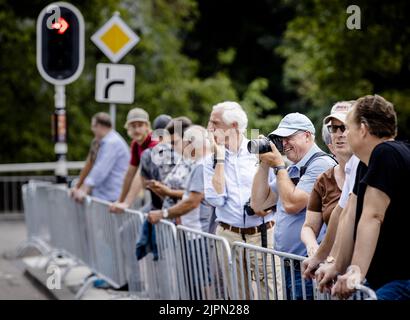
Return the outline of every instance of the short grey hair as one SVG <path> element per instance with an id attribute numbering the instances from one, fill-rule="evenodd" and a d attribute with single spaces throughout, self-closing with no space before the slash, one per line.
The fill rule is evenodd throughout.
<path id="1" fill-rule="evenodd" d="M 202 146 L 208 142 L 208 132 L 204 127 L 197 125 L 192 125 L 185 131 L 183 140 L 191 142 L 194 148 L 197 148 Z"/>
<path id="2" fill-rule="evenodd" d="M 217 104 L 213 106 L 213 111 L 218 111 L 222 110 L 222 118 L 223 122 L 227 125 L 232 125 L 235 121 L 238 125 L 238 130 L 242 133 L 246 131 L 248 123 L 248 118 L 246 114 L 241 105 L 236 102 L 230 101 L 226 101 Z"/>

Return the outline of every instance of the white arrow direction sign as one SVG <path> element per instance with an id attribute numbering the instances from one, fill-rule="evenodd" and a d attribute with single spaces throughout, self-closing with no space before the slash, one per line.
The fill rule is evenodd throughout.
<path id="1" fill-rule="evenodd" d="M 109 64 L 99 63 L 97 65 L 95 98 L 97 102 L 131 104 L 134 102 L 135 80 L 135 68 L 133 65 L 117 64 Z"/>

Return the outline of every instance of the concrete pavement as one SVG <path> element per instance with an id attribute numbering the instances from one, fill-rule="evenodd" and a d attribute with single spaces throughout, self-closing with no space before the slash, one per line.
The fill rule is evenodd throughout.
<path id="1" fill-rule="evenodd" d="M 20 259 L 5 259 L 2 253 L 13 253 L 13 251 L 26 237 L 26 232 L 25 225 L 23 220 L 4 220 L 0 216 L 0 300 L 8 300 L 12 299 L 21 300 L 43 300 L 52 299 L 52 297 L 43 286 L 40 285 L 36 280 L 25 273 L 24 265 Z"/>

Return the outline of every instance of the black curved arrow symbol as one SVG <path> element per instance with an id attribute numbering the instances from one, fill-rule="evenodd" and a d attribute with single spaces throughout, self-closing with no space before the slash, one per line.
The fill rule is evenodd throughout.
<path id="1" fill-rule="evenodd" d="M 123 80 L 115 80 L 110 82 L 109 82 L 106 87 L 105 89 L 104 98 L 107 99 L 108 99 L 108 93 L 110 88 L 114 85 L 124 85 L 125 81 Z"/>

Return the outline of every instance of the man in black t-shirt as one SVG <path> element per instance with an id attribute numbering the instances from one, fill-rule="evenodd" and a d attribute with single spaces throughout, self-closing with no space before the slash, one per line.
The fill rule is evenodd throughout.
<path id="1" fill-rule="evenodd" d="M 354 286 L 366 278 L 368 285 L 376 291 L 377 299 L 386 300 L 405 300 L 410 299 L 410 269 L 403 263 L 403 259 L 407 252 L 408 229 L 410 225 L 410 216 L 408 212 L 408 193 L 407 184 L 410 180 L 410 145 L 405 143 L 394 140 L 397 130 L 397 120 L 393 105 L 378 95 L 359 98 L 347 118 L 347 139 L 353 151 L 361 161 L 357 170 L 356 181 L 353 193 L 357 198 L 354 237 L 355 244 L 351 264 L 344 275 L 339 276 L 338 280 L 333 288 L 332 293 L 345 298 L 354 291 Z"/>

